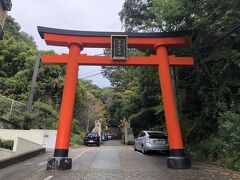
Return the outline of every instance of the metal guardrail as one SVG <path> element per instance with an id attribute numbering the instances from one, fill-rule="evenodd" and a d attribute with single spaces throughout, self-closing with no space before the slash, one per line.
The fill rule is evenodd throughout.
<path id="1" fill-rule="evenodd" d="M 16 116 L 21 114 L 26 111 L 26 104 L 19 102 L 7 97 L 0 95 L 0 117 L 6 120 L 9 120 L 11 116 Z"/>

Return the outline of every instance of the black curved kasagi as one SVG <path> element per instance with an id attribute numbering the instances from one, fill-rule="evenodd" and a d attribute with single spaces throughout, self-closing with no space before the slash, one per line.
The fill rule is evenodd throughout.
<path id="1" fill-rule="evenodd" d="M 171 37 L 175 37 L 190 36 L 194 36 L 196 35 L 196 31 L 192 30 L 184 31 L 163 32 L 144 33 L 123 32 L 110 32 L 92 31 L 85 31 L 69 30 L 61 29 L 51 28 L 39 26 L 37 28 L 40 35 L 43 40 L 44 38 L 44 33 L 55 34 L 64 35 L 75 36 L 79 36 L 98 37 L 111 37 L 111 35 L 127 35 L 128 37 L 135 38 L 152 38 Z"/>

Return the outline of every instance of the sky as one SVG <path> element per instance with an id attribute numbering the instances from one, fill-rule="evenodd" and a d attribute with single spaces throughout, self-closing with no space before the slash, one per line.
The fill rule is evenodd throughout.
<path id="1" fill-rule="evenodd" d="M 123 31 L 119 16 L 118 14 L 121 10 L 124 0 L 12 0 L 13 5 L 12 10 L 8 13 L 21 25 L 21 30 L 27 33 L 33 37 L 37 44 L 39 50 L 53 50 L 59 54 L 68 52 L 67 48 L 52 46 L 47 46 L 44 41 L 40 37 L 37 30 L 37 26 L 42 26 L 63 29 L 75 30 L 90 31 Z M 110 82 L 100 74 L 94 76 L 90 76 L 98 73 L 102 70 L 100 66 L 81 66 L 79 69 L 79 78 L 89 77 L 87 79 L 92 81 L 92 82 L 100 87 L 106 87 L 110 86 Z M 89 55 L 103 54 L 103 49 L 91 49 L 86 49 L 81 53 L 86 53 Z"/>

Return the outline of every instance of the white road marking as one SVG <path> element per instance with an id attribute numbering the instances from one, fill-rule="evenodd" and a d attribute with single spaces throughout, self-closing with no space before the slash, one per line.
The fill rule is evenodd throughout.
<path id="1" fill-rule="evenodd" d="M 34 163 L 32 163 L 26 163 L 23 165 L 30 165 Z"/>
<path id="2" fill-rule="evenodd" d="M 136 151 L 137 153 L 143 156 L 145 154 L 139 153 L 141 152 Z M 129 149 L 134 151 L 134 149 L 133 148 L 129 148 Z"/>
<path id="3" fill-rule="evenodd" d="M 43 161 L 41 162 L 40 162 L 36 165 L 42 166 L 48 163 L 46 162 L 48 161 Z"/>
<path id="4" fill-rule="evenodd" d="M 49 176 L 44 179 L 45 180 L 49 180 L 54 176 Z"/>
<path id="5" fill-rule="evenodd" d="M 145 154 L 139 153 L 141 152 L 136 151 L 137 153 L 143 156 Z"/>
<path id="6" fill-rule="evenodd" d="M 85 153 L 91 150 L 97 149 L 95 148 L 93 149 L 88 149 L 84 151 L 79 154 L 74 158 L 71 160 L 73 161 L 80 157 L 81 156 Z"/>

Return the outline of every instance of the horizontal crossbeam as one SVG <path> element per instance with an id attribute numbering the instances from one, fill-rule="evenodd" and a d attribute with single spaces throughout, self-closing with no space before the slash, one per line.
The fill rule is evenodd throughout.
<path id="1" fill-rule="evenodd" d="M 111 66 L 158 66 L 161 59 L 161 58 L 155 55 L 147 56 L 129 56 L 127 60 L 123 61 L 113 61 L 110 56 L 89 56 L 85 54 L 81 54 L 79 55 L 79 59 L 78 61 L 79 65 L 90 65 Z M 43 55 L 42 59 L 42 63 L 47 64 L 67 64 L 68 62 L 68 54 L 64 54 L 60 55 Z M 177 57 L 174 55 L 170 55 L 169 58 L 169 64 L 172 66 L 192 66 L 194 65 L 194 61 L 192 57 Z"/>
<path id="2" fill-rule="evenodd" d="M 110 48 L 111 46 L 111 37 L 83 37 L 73 36 L 61 35 L 51 34 L 45 33 L 44 36 L 45 42 L 46 40 L 47 45 L 62 46 L 63 46 L 67 47 L 69 44 L 74 43 L 78 43 L 82 44 L 84 48 Z M 191 37 L 177 37 L 171 38 L 165 37 L 163 38 L 128 38 L 128 47 L 131 48 L 140 48 L 138 49 L 145 48 L 154 49 L 154 46 L 158 44 L 166 45 L 169 47 L 185 47 L 189 46 L 192 42 L 192 41 Z"/>
<path id="3" fill-rule="evenodd" d="M 160 45 L 165 45 L 169 47 L 186 47 L 191 45 L 192 41 L 195 31 L 183 31 L 169 32 L 147 33 L 140 33 L 118 32 L 102 32 L 82 31 L 78 31 L 58 29 L 43 27 L 38 27 L 39 33 L 48 45 L 61 46 L 67 46 L 72 43 L 78 43 L 82 45 L 82 48 L 111 48 L 111 35 L 126 35 L 128 38 L 128 48 L 148 48 L 153 49 L 157 45 L 162 44 Z"/>

